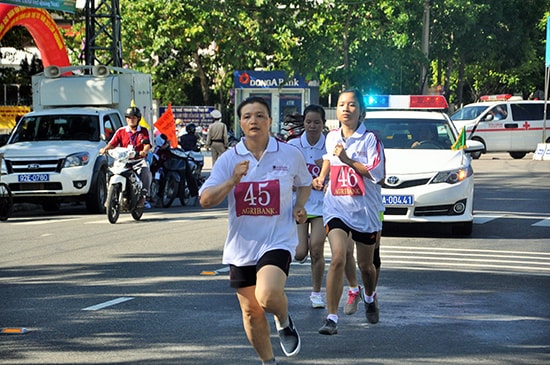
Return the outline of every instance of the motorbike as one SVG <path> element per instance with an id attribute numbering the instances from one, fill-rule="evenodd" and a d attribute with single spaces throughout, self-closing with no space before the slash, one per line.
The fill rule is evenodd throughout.
<path id="1" fill-rule="evenodd" d="M 132 145 L 127 147 L 117 147 L 107 151 L 108 155 L 114 160 L 109 167 L 108 191 L 107 195 L 106 206 L 108 219 L 110 223 L 115 224 L 117 221 L 121 212 L 130 212 L 134 220 L 140 221 L 145 207 L 138 207 L 138 203 L 143 196 L 142 183 L 135 169 L 136 165 L 142 162 L 142 159 L 134 160 L 129 160 L 135 156 L 135 152 Z"/>
<path id="2" fill-rule="evenodd" d="M 179 148 L 173 149 L 170 151 L 175 155 L 186 160 L 187 164 L 186 168 L 189 169 L 185 174 L 188 178 L 193 178 L 198 190 L 201 187 L 205 180 L 205 179 L 202 175 L 202 171 L 204 164 L 204 156 L 201 151 L 199 146 L 193 150 L 185 151 Z M 189 186 L 188 185 L 186 179 L 181 179 L 183 180 L 180 186 L 179 194 L 178 195 L 182 206 L 189 205 L 191 199 Z"/>
<path id="3" fill-rule="evenodd" d="M 169 150 L 170 154 L 170 158 L 166 159 L 158 169 L 155 174 L 154 178 L 151 185 L 151 196 L 158 198 L 162 207 L 165 208 L 169 208 L 177 196 L 183 191 L 185 184 L 185 171 L 187 163 L 187 157 L 182 155 L 177 148 L 172 148 Z"/>

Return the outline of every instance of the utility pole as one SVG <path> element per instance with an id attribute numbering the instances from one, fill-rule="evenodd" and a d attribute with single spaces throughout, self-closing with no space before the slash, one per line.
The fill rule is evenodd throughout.
<path id="1" fill-rule="evenodd" d="M 429 60 L 430 22 L 430 0 L 424 0 L 423 24 L 422 41 L 422 51 L 425 56 L 427 60 Z M 427 94 L 428 88 L 428 80 L 427 65 L 423 64 L 421 72 L 420 86 L 420 90 L 421 94 Z"/>
<path id="2" fill-rule="evenodd" d="M 94 65 L 98 64 L 122 67 L 121 21 L 120 8 L 119 0 L 86 0 L 85 12 L 86 32 L 86 37 L 84 45 L 85 65 Z"/>

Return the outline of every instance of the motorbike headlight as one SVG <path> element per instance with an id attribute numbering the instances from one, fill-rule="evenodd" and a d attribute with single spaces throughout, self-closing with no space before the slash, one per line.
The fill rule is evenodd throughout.
<path id="1" fill-rule="evenodd" d="M 86 152 L 82 152 L 74 154 L 73 154 L 66 157 L 65 162 L 64 160 L 63 168 L 73 167 L 84 166 L 89 162 L 90 158 L 90 154 Z"/>
<path id="2" fill-rule="evenodd" d="M 439 172 L 432 180 L 431 183 L 445 183 L 454 184 L 462 181 L 472 175 L 473 171 L 470 165 L 464 168 L 453 170 Z"/>

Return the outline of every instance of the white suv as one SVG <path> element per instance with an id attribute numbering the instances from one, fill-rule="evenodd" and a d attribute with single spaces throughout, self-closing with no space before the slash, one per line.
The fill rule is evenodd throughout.
<path id="1" fill-rule="evenodd" d="M 454 234 L 463 235 L 470 235 L 472 231 L 474 181 L 470 153 L 484 149 L 480 142 L 468 140 L 463 148 L 456 145 L 458 133 L 446 113 L 432 109 L 446 108 L 447 103 L 443 97 L 429 96 L 399 96 L 370 97 L 367 109 L 365 124 L 368 130 L 374 131 L 383 143 L 386 157 L 386 176 L 382 187 L 383 201 L 385 207 L 384 222 L 428 222 L 449 223 Z"/>
<path id="2" fill-rule="evenodd" d="M 99 150 L 118 128 L 122 126 L 123 119 L 118 110 L 98 107 L 84 107 L 82 108 L 63 108 L 47 109 L 26 114 L 18 123 L 10 135 L 6 145 L 0 147 L 0 152 L 5 155 L 1 166 L 2 182 L 7 183 L 13 194 L 15 202 L 27 202 L 41 204 L 45 211 L 57 210 L 61 202 L 70 201 L 84 201 L 88 210 L 95 213 L 104 213 L 105 209 L 107 162 L 105 157 L 99 155 Z"/>

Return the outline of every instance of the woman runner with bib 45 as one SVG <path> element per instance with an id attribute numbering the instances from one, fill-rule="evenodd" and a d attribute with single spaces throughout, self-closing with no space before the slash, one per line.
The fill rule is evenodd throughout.
<path id="1" fill-rule="evenodd" d="M 270 136 L 271 118 L 269 105 L 261 97 L 251 97 L 241 102 L 237 109 L 240 125 L 245 137 L 232 149 L 222 154 L 213 166 L 211 174 L 200 190 L 200 205 L 205 208 L 216 206 L 228 197 L 229 229 L 223 252 L 223 263 L 230 266 L 230 286 L 235 288 L 241 309 L 244 328 L 248 339 L 264 364 L 276 364 L 270 340 L 270 327 L 265 313 L 273 313 L 282 351 L 287 356 L 297 355 L 301 347 L 300 337 L 288 312 L 288 301 L 284 290 L 291 262 L 298 241 L 295 220 L 303 224 L 307 218 L 305 204 L 310 194 L 312 178 L 308 171 L 303 157 L 299 150 Z M 296 187 L 296 199 L 293 206 L 293 186 Z"/>
<path id="2" fill-rule="evenodd" d="M 376 272 L 373 262 L 377 232 L 381 229 L 381 222 L 379 218 L 380 195 L 372 191 L 373 187 L 371 182 L 377 183 L 384 178 L 384 155 L 383 146 L 374 133 L 367 131 L 362 121 L 366 112 L 362 94 L 356 90 L 346 90 L 341 93 L 338 99 L 336 113 L 341 127 L 327 134 L 326 143 L 327 154 L 323 156 L 323 166 L 319 176 L 313 180 L 313 187 L 318 190 L 323 189 L 325 178 L 329 175 L 329 184 L 325 192 L 323 216 L 331 249 L 331 262 L 327 276 L 326 290 L 328 315 L 323 326 L 319 329 L 319 333 L 327 335 L 337 334 L 338 306 L 343 290 L 347 246 L 355 240 L 357 253 L 357 260 L 365 290 L 363 295 L 365 301 L 366 315 L 370 323 L 376 323 L 378 319 L 378 307 L 374 292 L 375 288 Z"/>

